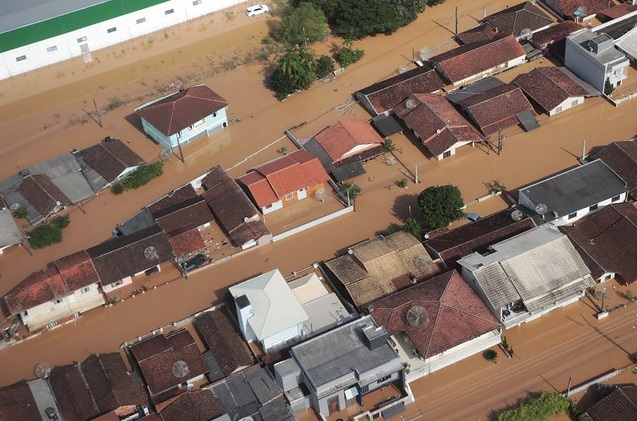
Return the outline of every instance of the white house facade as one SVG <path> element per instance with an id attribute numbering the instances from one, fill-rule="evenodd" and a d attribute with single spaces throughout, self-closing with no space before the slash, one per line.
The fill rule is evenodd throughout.
<path id="1" fill-rule="evenodd" d="M 0 80 L 72 58 L 83 56 L 86 63 L 92 61 L 91 52 L 161 30 L 244 2 L 247 0 L 84 0 L 66 1 L 62 0 L 45 2 L 0 0 L 4 16 L 0 24 Z"/>

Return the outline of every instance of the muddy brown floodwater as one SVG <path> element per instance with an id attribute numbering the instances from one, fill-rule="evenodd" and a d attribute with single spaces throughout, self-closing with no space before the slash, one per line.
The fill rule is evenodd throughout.
<path id="1" fill-rule="evenodd" d="M 0 295 L 5 293 L 32 272 L 44 267 L 46 263 L 109 238 L 113 227 L 153 200 L 220 163 L 236 178 L 253 166 L 277 156 L 276 150 L 287 143 L 282 131 L 304 123 L 294 134 L 307 137 L 342 118 L 370 118 L 360 106 L 349 103 L 352 92 L 396 73 L 399 67 L 408 64 L 413 52 L 426 47 L 436 52 L 450 49 L 455 6 L 460 12 L 459 30 L 469 29 L 481 16 L 485 4 L 489 13 L 507 6 L 508 1 L 448 1 L 443 5 L 427 9 L 417 21 L 390 36 L 376 36 L 354 44 L 366 51 L 365 57 L 331 82 L 322 82 L 280 104 L 264 86 L 266 74 L 264 63 L 254 63 L 227 70 L 257 48 L 275 20 L 271 15 L 249 20 L 239 7 L 233 10 L 231 20 L 223 11 L 131 42 L 93 53 L 93 63 L 72 60 L 0 82 L 0 177 L 4 178 L 33 163 L 94 144 L 107 135 L 127 141 L 130 147 L 148 161 L 158 158 L 161 149 L 146 138 L 132 114 L 135 107 L 183 84 L 205 83 L 229 101 L 229 114 L 237 120 L 225 131 L 185 149 L 186 163 L 173 158 L 167 164 L 163 176 L 139 190 L 115 197 L 106 191 L 85 204 L 84 210 L 70 209 L 71 224 L 64 232 L 64 242 L 29 255 L 24 248 L 15 248 L 0 257 Z M 628 102 L 617 108 L 598 98 L 554 118 L 540 117 L 541 128 L 531 133 L 508 130 L 502 155 L 488 154 L 477 148 L 462 148 L 454 158 L 439 162 L 427 159 L 422 149 L 400 134 L 391 138 L 400 149 L 398 156 L 403 165 L 388 166 L 380 160 L 367 164 L 368 175 L 355 180 L 363 189 L 354 213 L 197 273 L 186 280 L 181 279 L 113 307 L 95 309 L 74 322 L 2 351 L 2 361 L 12 361 L 0 370 L 0 385 L 33 376 L 33 367 L 41 360 L 53 365 L 83 360 L 89 353 L 116 351 L 122 342 L 189 315 L 223 297 L 227 286 L 277 267 L 286 275 L 320 260 L 329 259 L 348 246 L 361 241 L 392 224 L 398 224 L 411 214 L 417 217 L 416 194 L 429 185 L 453 183 L 459 186 L 471 212 L 485 215 L 508 206 L 500 197 L 473 205 L 475 199 L 487 193 L 485 183 L 496 178 L 512 190 L 576 164 L 585 138 L 587 148 L 632 137 L 636 131 L 634 119 L 637 101 Z M 122 99 L 126 103 L 105 114 L 101 128 L 87 116 L 95 100 L 100 109 Z M 400 190 L 393 184 L 418 166 L 421 184 Z M 319 53 L 327 53 L 331 41 L 313 48 Z M 177 277 L 176 270 L 161 273 L 167 280 Z"/>

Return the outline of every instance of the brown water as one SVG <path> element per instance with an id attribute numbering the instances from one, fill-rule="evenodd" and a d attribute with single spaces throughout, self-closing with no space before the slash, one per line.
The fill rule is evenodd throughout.
<path id="1" fill-rule="evenodd" d="M 264 67 L 259 63 L 212 75 L 220 64 L 258 47 L 273 18 L 264 16 L 251 21 L 239 12 L 229 22 L 222 13 L 169 30 L 168 39 L 161 33 L 93 54 L 94 62 L 87 65 L 76 59 L 0 82 L 0 177 L 6 177 L 35 162 L 90 145 L 109 135 L 130 142 L 130 147 L 147 160 L 155 159 L 161 150 L 146 138 L 132 118 L 132 124 L 126 119 L 137 105 L 159 95 L 156 88 L 178 83 L 196 72 L 212 74 L 195 81 L 206 83 L 230 102 L 229 113 L 241 121 L 208 141 L 186 148 L 186 163 L 173 159 L 166 165 L 166 175 L 137 191 L 114 197 L 107 191 L 85 205 L 86 214 L 76 208 L 71 211 L 71 224 L 64 232 L 64 242 L 31 255 L 18 247 L 0 257 L 0 295 L 5 293 L 28 275 L 53 260 L 106 239 L 116 225 L 159 196 L 188 181 L 219 163 L 231 169 L 230 176 L 238 176 L 251 167 L 276 156 L 285 129 L 307 122 L 296 134 L 306 137 L 341 118 L 370 118 L 357 104 L 337 113 L 336 108 L 346 103 L 354 91 L 391 75 L 421 48 L 449 49 L 454 7 L 460 6 L 460 30 L 469 29 L 482 14 L 482 3 L 447 1 L 444 5 L 429 9 L 415 22 L 390 37 L 376 36 L 354 45 L 365 50 L 367 56 L 330 83 L 322 83 L 279 104 L 264 87 Z M 422 183 L 402 191 L 392 184 L 406 175 L 406 168 L 374 162 L 367 167 L 373 181 L 365 176 L 358 181 L 364 192 L 357 202 L 357 211 L 314 229 L 154 290 L 114 307 L 93 310 L 77 321 L 1 352 L 2 361 L 12 361 L 0 370 L 0 385 L 33 376 L 33 366 L 42 360 L 52 365 L 83 359 L 91 352 L 114 351 L 122 342 L 184 317 L 212 303 L 230 285 L 278 266 L 285 275 L 335 255 L 337 251 L 367 238 L 412 214 L 417 214 L 415 196 L 428 185 L 452 183 L 459 186 L 467 203 L 487 193 L 484 183 L 497 178 L 511 190 L 576 164 L 585 138 L 589 147 L 631 137 L 635 132 L 634 118 L 637 102 L 629 102 L 616 109 L 602 99 L 592 99 L 576 110 L 552 118 L 540 117 L 542 128 L 532 133 L 508 131 L 503 155 L 488 155 L 478 149 L 464 148 L 457 156 L 442 162 L 427 160 L 420 149 L 403 136 L 392 137 L 402 151 L 397 156 L 412 173 L 417 164 Z M 103 129 L 92 121 L 77 123 L 93 105 L 93 97 L 101 108 L 113 98 L 125 99 L 131 102 L 105 115 Z M 471 212 L 487 214 L 507 206 L 499 197 L 470 207 Z M 506 1 L 487 2 L 489 13 L 506 5 Z M 315 47 L 318 52 L 327 51 L 329 45 Z"/>

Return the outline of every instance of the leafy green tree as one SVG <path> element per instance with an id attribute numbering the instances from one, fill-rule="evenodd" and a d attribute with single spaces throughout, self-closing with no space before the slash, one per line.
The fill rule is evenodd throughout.
<path id="1" fill-rule="evenodd" d="M 483 351 L 482 355 L 484 359 L 490 362 L 497 362 L 497 355 L 498 357 L 497 351 L 490 349 Z"/>
<path id="2" fill-rule="evenodd" d="M 350 200 L 354 199 L 362 193 L 362 190 L 360 186 L 356 184 L 348 182 L 342 182 L 340 187 L 341 191 L 345 194 L 349 194 L 349 196 Z"/>
<path id="3" fill-rule="evenodd" d="M 422 191 L 418 197 L 418 204 L 426 224 L 429 228 L 433 229 L 449 225 L 451 223 L 464 217 L 464 211 L 463 213 L 464 204 L 461 193 L 457 186 L 451 185 L 445 185 L 443 186 L 431 186 Z"/>
<path id="4" fill-rule="evenodd" d="M 61 229 L 63 229 L 67 227 L 70 223 L 70 217 L 67 215 L 59 215 L 51 219 L 51 224 Z"/>
<path id="5" fill-rule="evenodd" d="M 143 165 L 128 175 L 119 183 L 123 188 L 128 190 L 132 189 L 136 189 L 146 184 L 155 178 L 163 174 L 163 162 L 159 161 Z"/>
<path id="6" fill-rule="evenodd" d="M 270 86 L 276 93 L 277 99 L 282 100 L 290 94 L 299 89 L 308 89 L 316 79 L 317 61 L 313 50 L 302 48 L 290 48 L 278 58 L 276 67 L 270 79 Z"/>
<path id="7" fill-rule="evenodd" d="M 414 218 L 411 217 L 404 221 L 403 230 L 411 234 L 416 238 L 421 241 L 422 241 L 422 229 L 419 222 Z"/>
<path id="8" fill-rule="evenodd" d="M 338 49 L 337 54 L 337 61 L 341 67 L 347 67 L 363 58 L 365 54 L 364 50 L 360 49 L 353 49 L 350 41 L 342 47 Z"/>
<path id="9" fill-rule="evenodd" d="M 433 6 L 437 5 L 442 4 L 446 1 L 444 0 L 427 0 L 427 5 L 429 6 Z"/>
<path id="10" fill-rule="evenodd" d="M 60 243 L 62 240 L 62 229 L 51 224 L 46 223 L 36 227 L 27 233 L 29 244 L 34 249 L 39 249 L 44 248 L 53 244 Z"/>
<path id="11" fill-rule="evenodd" d="M 275 30 L 276 39 L 290 46 L 304 46 L 319 41 L 326 41 L 328 34 L 328 29 L 326 17 L 322 10 L 316 8 L 312 3 L 306 2 L 302 2 L 296 7 L 289 7 L 285 9 L 281 22 Z"/>
<path id="12" fill-rule="evenodd" d="M 316 76 L 318 79 L 322 79 L 335 70 L 334 63 L 330 57 L 325 55 L 321 55 L 317 60 L 316 65 Z"/>
<path id="13" fill-rule="evenodd" d="M 537 398 L 529 401 L 516 408 L 500 413 L 497 418 L 498 421 L 541 421 L 549 419 L 557 415 L 567 413 L 572 405 L 571 401 L 566 397 L 560 393 L 554 392 L 544 392 Z"/>

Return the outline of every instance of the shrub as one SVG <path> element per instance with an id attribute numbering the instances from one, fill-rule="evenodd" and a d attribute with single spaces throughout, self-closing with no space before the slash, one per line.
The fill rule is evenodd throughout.
<path id="1" fill-rule="evenodd" d="M 346 196 L 349 192 L 349 197 L 350 199 L 354 199 L 363 192 L 360 186 L 356 184 L 347 182 L 342 182 L 340 188 L 342 193 L 343 192 Z"/>
<path id="2" fill-rule="evenodd" d="M 27 210 L 23 207 L 21 206 L 13 212 L 13 215 L 18 218 L 26 218 L 27 216 Z"/>
<path id="3" fill-rule="evenodd" d="M 635 295 L 634 295 L 630 289 L 628 289 L 625 294 L 626 299 L 627 299 L 632 302 L 634 302 L 636 299 Z"/>
<path id="4" fill-rule="evenodd" d="M 422 230 L 420 225 L 418 221 L 414 218 L 409 217 L 405 222 L 403 226 L 403 230 L 411 234 L 416 238 L 419 240 L 422 240 Z"/>
<path id="5" fill-rule="evenodd" d="M 146 184 L 153 179 L 160 176 L 163 172 L 163 162 L 159 161 L 141 166 L 123 179 L 121 182 L 122 187 L 127 190 L 136 189 Z"/>
<path id="6" fill-rule="evenodd" d="M 397 180 L 395 183 L 396 186 L 403 189 L 407 188 L 408 184 L 408 179 L 404 178 L 403 179 Z"/>
<path id="7" fill-rule="evenodd" d="M 355 63 L 364 57 L 365 53 L 363 49 L 353 49 L 348 46 L 344 46 L 339 49 L 337 55 L 337 61 L 341 67 L 347 67 Z"/>
<path id="8" fill-rule="evenodd" d="M 322 79 L 335 70 L 334 64 L 331 58 L 325 55 L 321 55 L 317 60 L 315 73 L 318 79 Z"/>
<path id="9" fill-rule="evenodd" d="M 56 227 L 60 229 L 64 229 L 65 228 L 69 225 L 70 221 L 70 217 L 67 215 L 59 215 L 51 219 L 51 224 Z"/>
<path id="10" fill-rule="evenodd" d="M 30 246 L 34 249 L 39 249 L 44 248 L 53 244 L 60 243 L 62 240 L 62 229 L 52 224 L 45 223 L 35 228 L 27 233 Z"/>
<path id="11" fill-rule="evenodd" d="M 112 185 L 111 188 L 112 193 L 117 195 L 123 193 L 125 190 L 124 186 L 120 183 L 119 182 Z"/>
<path id="12" fill-rule="evenodd" d="M 499 421 L 540 421 L 548 419 L 557 415 L 567 413 L 571 405 L 570 400 L 561 394 L 556 392 L 543 392 L 540 396 L 525 403 L 516 408 L 500 413 L 497 419 Z"/>
<path id="13" fill-rule="evenodd" d="M 494 362 L 494 364 L 497 360 L 497 355 L 498 357 L 497 351 L 490 349 L 483 351 L 482 355 L 484 359 L 490 362 Z"/>

